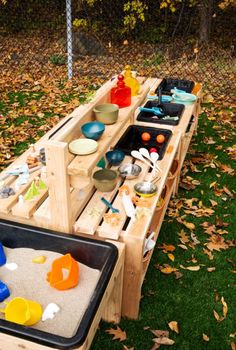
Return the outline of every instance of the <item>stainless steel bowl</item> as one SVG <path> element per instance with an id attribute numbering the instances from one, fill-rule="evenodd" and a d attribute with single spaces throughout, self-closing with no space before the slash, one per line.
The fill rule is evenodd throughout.
<path id="1" fill-rule="evenodd" d="M 137 183 L 134 185 L 134 189 L 137 194 L 143 197 L 150 197 L 154 196 L 157 192 L 158 189 L 156 185 L 151 182 L 146 181 L 142 181 L 144 182 Z"/>
<path id="2" fill-rule="evenodd" d="M 139 165 L 130 163 L 125 164 L 121 165 L 118 169 L 119 172 L 121 177 L 125 177 L 127 179 L 133 179 L 139 176 L 140 173 L 142 169 Z"/>

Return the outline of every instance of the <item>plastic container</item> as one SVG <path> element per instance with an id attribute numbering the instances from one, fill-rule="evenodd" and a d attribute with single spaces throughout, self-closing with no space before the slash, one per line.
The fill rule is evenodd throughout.
<path id="1" fill-rule="evenodd" d="M 124 77 L 121 73 L 119 76 L 118 74 L 118 79 L 117 86 L 111 89 L 111 102 L 112 104 L 116 104 L 120 107 L 119 108 L 127 107 L 131 105 L 131 88 L 125 85 L 124 81 Z"/>
<path id="2" fill-rule="evenodd" d="M 114 149 L 120 149 L 124 151 L 128 155 L 130 155 L 132 150 L 138 150 L 143 147 L 150 151 L 151 148 L 156 148 L 159 155 L 159 161 L 163 158 L 166 148 L 170 140 L 172 133 L 170 130 L 157 128 L 135 125 L 130 125 L 126 130 L 116 145 Z M 143 141 L 141 135 L 145 132 L 149 133 L 151 137 L 149 141 Z M 161 134 L 165 136 L 165 142 L 161 143 L 161 144 L 156 141 L 156 137 Z"/>
<path id="3" fill-rule="evenodd" d="M 184 111 L 185 107 L 183 104 L 171 103 L 162 103 L 160 106 L 158 98 L 157 100 L 148 101 L 144 106 L 146 108 L 160 107 L 162 108 L 164 112 L 164 116 L 157 116 L 151 113 L 142 111 L 138 114 L 137 119 L 139 121 L 143 121 L 153 123 L 171 125 L 178 125 Z M 162 118 L 167 116 L 174 117 L 178 117 L 178 120 L 171 119 L 164 119 Z"/>
<path id="4" fill-rule="evenodd" d="M 159 88 L 161 88 L 163 94 L 170 94 L 170 90 L 174 88 L 175 87 L 188 93 L 191 93 L 193 88 L 194 88 L 194 82 L 190 80 L 187 80 L 175 78 L 164 78 L 158 87 L 155 91 L 157 93 Z"/>
<path id="5" fill-rule="evenodd" d="M 70 349 L 78 347 L 83 344 L 88 333 L 89 329 L 100 303 L 114 268 L 118 254 L 117 248 L 112 244 L 105 242 L 81 238 L 67 234 L 63 234 L 53 231 L 45 230 L 1 220 L 0 223 L 0 239 L 3 245 L 10 248 L 19 248 L 23 247 L 35 249 L 48 250 L 64 254 L 70 253 L 74 259 L 92 268 L 100 269 L 100 276 L 90 303 L 83 316 L 77 331 L 73 337 L 67 338 L 59 336 L 20 325 L 4 320 L 0 320 L 0 332 L 6 333 L 21 338 L 54 348 L 66 349 Z"/>

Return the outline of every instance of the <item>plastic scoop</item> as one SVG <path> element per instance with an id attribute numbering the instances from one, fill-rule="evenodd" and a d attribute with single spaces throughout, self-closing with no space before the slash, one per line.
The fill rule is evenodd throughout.
<path id="1" fill-rule="evenodd" d="M 160 117 L 165 115 L 165 114 L 161 108 L 157 107 L 148 108 L 144 107 L 139 107 L 139 110 L 142 112 L 146 112 L 151 113 L 157 116 L 161 116 Z"/>
<path id="2" fill-rule="evenodd" d="M 114 208 L 110 202 L 108 201 L 103 197 L 101 197 L 101 199 L 105 205 L 111 209 L 112 211 L 112 213 L 119 213 L 119 209 Z"/>
<path id="3" fill-rule="evenodd" d="M 127 216 L 131 218 L 131 220 L 135 221 L 135 209 L 131 198 L 129 194 L 130 192 L 129 187 L 125 185 L 122 185 L 119 190 L 119 194 L 121 195 L 122 199 L 122 203 L 123 205 Z"/>
<path id="4" fill-rule="evenodd" d="M 69 289 L 74 287 L 78 284 L 79 276 L 79 267 L 78 262 L 74 259 L 73 258 L 70 253 L 69 253 L 59 258 L 54 260 L 52 264 L 51 270 L 47 275 L 47 281 L 51 284 L 49 285 L 59 290 L 64 290 Z M 64 278 L 63 274 L 63 270 L 68 270 L 66 275 Z"/>
<path id="5" fill-rule="evenodd" d="M 23 325 L 30 326 L 40 321 L 42 314 L 42 309 L 41 305 L 37 302 L 23 298 L 19 297 L 16 297 L 9 302 L 5 302 L 6 306 L 6 308 L 0 310 L 2 312 L 5 314 L 5 319 L 8 321 Z"/>

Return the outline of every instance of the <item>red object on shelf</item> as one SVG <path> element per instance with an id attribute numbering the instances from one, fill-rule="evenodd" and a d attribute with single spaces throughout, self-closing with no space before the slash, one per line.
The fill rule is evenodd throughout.
<path id="1" fill-rule="evenodd" d="M 118 79 L 117 86 L 111 89 L 111 103 L 116 104 L 120 107 L 119 108 L 131 106 L 131 88 L 125 85 L 124 81 L 124 77 L 121 73 L 119 76 L 118 74 Z"/>

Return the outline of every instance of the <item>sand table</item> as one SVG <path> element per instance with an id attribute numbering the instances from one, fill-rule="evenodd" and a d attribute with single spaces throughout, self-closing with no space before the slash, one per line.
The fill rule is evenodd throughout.
<path id="1" fill-rule="evenodd" d="M 15 297 L 22 297 L 39 302 L 44 310 L 49 303 L 55 303 L 60 307 L 60 311 L 56 313 L 54 319 L 50 319 L 43 322 L 41 321 L 31 327 L 48 333 L 58 335 L 69 338 L 73 336 L 76 332 L 82 317 L 89 303 L 100 276 L 100 271 L 79 263 L 80 270 L 79 283 L 76 287 L 65 291 L 59 291 L 51 287 L 46 280 L 47 273 L 51 270 L 52 261 L 63 255 L 52 251 L 37 250 L 26 248 L 9 249 L 4 247 L 4 250 L 7 257 L 7 263 L 16 263 L 18 266 L 17 270 L 11 271 L 4 266 L 0 267 L 0 280 L 4 282 L 9 288 L 11 295 L 4 301 L 8 301 Z M 32 263 L 33 258 L 44 254 L 47 258 L 45 263 L 41 264 Z M 5 308 L 4 303 L 0 303 L 0 308 Z M 4 319 L 4 315 L 0 312 L 0 318 Z"/>

